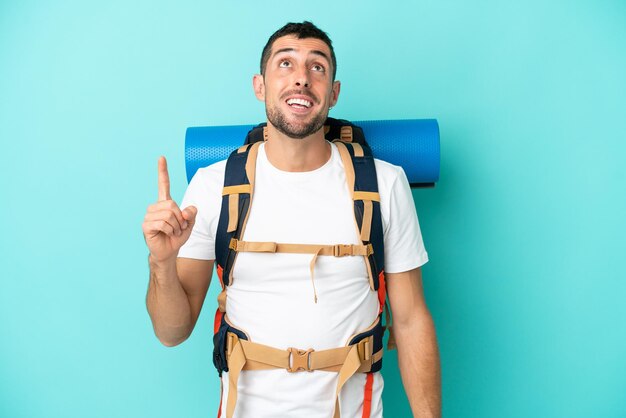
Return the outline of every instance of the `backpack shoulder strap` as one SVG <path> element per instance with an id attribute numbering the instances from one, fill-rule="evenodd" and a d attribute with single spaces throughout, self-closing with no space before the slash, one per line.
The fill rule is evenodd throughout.
<path id="1" fill-rule="evenodd" d="M 343 162 L 349 191 L 354 202 L 354 214 L 359 235 L 363 245 L 371 244 L 374 252 L 367 257 L 367 265 L 370 278 L 370 285 L 373 290 L 379 291 L 379 299 L 381 298 L 380 291 L 384 291 L 384 241 L 377 180 L 375 164 L 370 147 L 365 143 L 345 142 L 337 140 L 336 144 Z M 384 294 L 380 305 L 384 305 Z"/>
<path id="2" fill-rule="evenodd" d="M 354 213 L 358 232 L 363 244 L 371 244 L 374 252 L 365 258 L 370 280 L 370 287 L 377 292 L 380 314 L 385 313 L 385 325 L 382 330 L 389 329 L 388 349 L 396 348 L 392 331 L 391 318 L 386 296 L 386 284 L 384 272 L 384 238 L 377 177 L 373 155 L 364 137 L 362 130 L 356 126 L 348 132 L 344 127 L 341 138 L 352 140 L 346 142 L 339 140 L 334 141 L 340 153 L 346 174 L 346 178 L 354 203 Z M 382 348 L 382 338 L 379 343 Z"/>
<path id="3" fill-rule="evenodd" d="M 254 181 L 258 148 L 261 142 L 244 145 L 231 153 L 226 164 L 221 211 L 216 235 L 215 250 L 218 276 L 223 287 L 228 286 L 232 280 L 232 267 L 237 253 L 230 246 L 232 239 L 240 239 L 243 234 L 247 220 L 254 189 Z"/>
<path id="4" fill-rule="evenodd" d="M 248 132 L 244 141 L 244 145 L 251 144 L 258 142 L 267 141 L 267 123 L 262 123 L 255 126 Z"/>

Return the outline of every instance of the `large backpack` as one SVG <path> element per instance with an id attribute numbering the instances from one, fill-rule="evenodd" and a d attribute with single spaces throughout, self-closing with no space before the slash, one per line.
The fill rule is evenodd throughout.
<path id="1" fill-rule="evenodd" d="M 215 244 L 217 272 L 222 288 L 215 317 L 213 362 L 221 377 L 222 371 L 229 371 L 230 383 L 227 410 L 228 418 L 234 413 L 237 395 L 237 379 L 241 370 L 251 369 L 284 368 L 289 371 L 312 370 L 331 370 L 340 373 L 336 396 L 348 378 L 357 372 L 368 372 L 366 388 L 371 392 L 372 373 L 380 370 L 382 365 L 383 335 L 382 312 L 386 313 L 386 324 L 389 325 L 389 315 L 386 306 L 386 292 L 384 276 L 384 263 L 383 230 L 375 165 L 371 150 L 366 141 L 361 128 L 347 121 L 328 118 L 324 126 L 326 139 L 335 142 L 340 153 L 346 174 L 346 178 L 354 203 L 354 216 L 362 245 L 342 244 L 316 245 L 303 244 L 242 241 L 254 190 L 254 180 L 258 145 L 268 138 L 266 124 L 260 124 L 249 131 L 243 146 L 231 153 L 226 164 L 222 203 Z M 346 347 L 330 350 L 318 351 L 297 349 L 281 350 L 251 342 L 245 332 L 232 325 L 226 317 L 226 291 L 233 280 L 232 273 L 237 254 L 241 251 L 307 253 L 312 254 L 311 271 L 312 276 L 317 256 L 363 256 L 367 268 L 371 289 L 378 293 L 380 309 L 377 320 L 367 329 L 355 335 Z M 335 416 L 339 416 L 339 409 L 336 401 Z"/>

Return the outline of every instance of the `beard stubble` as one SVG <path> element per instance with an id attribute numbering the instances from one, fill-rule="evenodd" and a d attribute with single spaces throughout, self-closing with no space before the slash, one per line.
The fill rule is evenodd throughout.
<path id="1" fill-rule="evenodd" d="M 302 139 L 307 137 L 316 132 L 324 126 L 328 113 L 323 111 L 314 116 L 309 122 L 303 122 L 298 124 L 288 121 L 284 113 L 275 106 L 270 107 L 266 106 L 266 115 L 268 120 L 278 131 L 291 138 L 298 139 Z"/>

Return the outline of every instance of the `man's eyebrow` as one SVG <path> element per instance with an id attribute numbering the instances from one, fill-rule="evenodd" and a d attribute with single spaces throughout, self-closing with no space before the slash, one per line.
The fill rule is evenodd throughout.
<path id="1" fill-rule="evenodd" d="M 310 53 L 321 56 L 324 58 L 330 63 L 331 61 L 327 54 L 322 51 L 318 50 L 314 50 Z"/>
<path id="2" fill-rule="evenodd" d="M 331 61 L 327 54 L 324 52 L 320 50 L 313 50 L 309 53 L 320 56 L 324 58 L 330 63 Z M 278 50 L 273 53 L 273 57 L 281 53 L 287 53 L 294 52 L 297 50 L 294 48 L 283 48 Z"/>
<path id="3" fill-rule="evenodd" d="M 274 52 L 272 55 L 277 55 L 281 53 L 292 52 L 296 51 L 295 50 L 294 48 L 283 48 Z"/>

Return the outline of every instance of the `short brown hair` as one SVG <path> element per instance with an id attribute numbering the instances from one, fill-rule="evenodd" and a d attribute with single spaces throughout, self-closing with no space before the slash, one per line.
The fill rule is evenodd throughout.
<path id="1" fill-rule="evenodd" d="M 299 39 L 312 38 L 319 39 L 328 45 L 331 54 L 333 82 L 335 80 L 337 67 L 336 58 L 331 40 L 327 34 L 312 23 L 308 21 L 305 21 L 301 23 L 288 23 L 271 35 L 266 44 L 263 50 L 260 63 L 260 71 L 262 75 L 264 75 L 267 63 L 271 54 L 271 48 L 276 39 L 284 36 L 293 35 Z"/>

